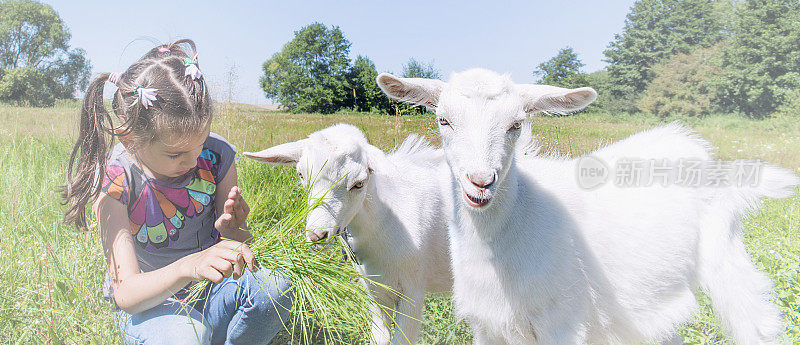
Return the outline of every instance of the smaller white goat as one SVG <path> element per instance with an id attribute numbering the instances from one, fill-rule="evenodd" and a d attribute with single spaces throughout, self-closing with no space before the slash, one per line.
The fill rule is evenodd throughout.
<path id="1" fill-rule="evenodd" d="M 425 292 L 450 292 L 452 288 L 447 227 L 451 206 L 449 195 L 449 170 L 440 150 L 434 149 L 424 140 L 414 135 L 409 136 L 392 154 L 387 154 L 368 143 L 363 133 L 355 126 L 340 124 L 313 133 L 306 139 L 280 145 L 255 153 L 244 153 L 244 156 L 263 162 L 295 165 L 304 184 L 311 184 L 311 203 L 319 202 L 318 206 L 309 213 L 306 226 L 310 240 L 316 241 L 332 237 L 347 227 L 353 235 L 354 249 L 367 274 L 375 281 L 386 285 L 400 293 L 403 297 L 383 288 L 372 288 L 371 292 L 377 303 L 396 311 L 393 339 L 388 326 L 392 318 L 385 313 L 374 310 L 373 335 L 376 344 L 414 344 L 419 334 Z"/>
<path id="2" fill-rule="evenodd" d="M 756 185 L 695 188 L 656 184 L 628 187 L 609 183 L 590 191 L 581 187 L 576 177 L 581 160 L 542 156 L 523 156 L 515 148 L 522 135 L 530 132 L 528 117 L 541 112 L 568 113 L 582 109 L 597 98 L 592 88 L 566 89 L 548 86 L 514 84 L 508 76 L 477 69 L 451 75 L 450 82 L 379 75 L 378 84 L 391 98 L 435 108 L 445 154 L 452 173 L 453 222 L 449 229 L 454 278 L 453 294 L 457 313 L 469 321 L 476 345 L 527 344 L 629 344 L 651 341 L 667 343 L 681 342 L 676 328 L 689 320 L 698 307 L 693 291 L 700 287 L 711 297 L 715 311 L 738 344 L 774 344 L 780 342 L 781 320 L 776 306 L 770 303 L 770 280 L 753 266 L 742 242 L 741 216 L 758 203 L 760 197 L 786 198 L 800 181 L 790 171 L 762 164 Z M 680 158 L 710 161 L 709 144 L 676 123 L 636 135 L 592 152 L 590 159 L 614 166 L 627 158 L 633 160 L 667 160 L 675 164 Z"/>

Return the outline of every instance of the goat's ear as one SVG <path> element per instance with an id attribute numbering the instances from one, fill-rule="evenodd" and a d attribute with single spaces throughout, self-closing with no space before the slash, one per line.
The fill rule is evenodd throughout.
<path id="1" fill-rule="evenodd" d="M 303 140 L 278 145 L 258 152 L 244 152 L 243 155 L 248 158 L 253 159 L 260 162 L 276 164 L 295 165 L 302 155 L 304 138 Z"/>
<path id="2" fill-rule="evenodd" d="M 597 97 L 597 92 L 593 89 L 589 87 L 585 87 L 573 89 L 569 89 L 545 85 L 522 84 L 524 85 L 517 85 L 518 92 L 524 101 L 524 111 L 528 114 L 547 113 L 568 114 L 576 112 L 583 109 L 593 102 Z"/>
<path id="3" fill-rule="evenodd" d="M 368 170 L 369 174 L 373 174 L 375 170 L 383 170 L 381 166 L 383 164 L 385 164 L 386 158 L 386 153 L 375 146 L 368 144 L 362 146 L 364 150 Z"/>
<path id="4" fill-rule="evenodd" d="M 438 102 L 439 96 L 445 84 L 443 81 L 437 79 L 415 78 L 399 78 L 393 75 L 386 73 L 381 73 L 376 80 L 378 85 L 385 94 L 391 99 L 425 106 L 431 108 L 435 108 Z"/>

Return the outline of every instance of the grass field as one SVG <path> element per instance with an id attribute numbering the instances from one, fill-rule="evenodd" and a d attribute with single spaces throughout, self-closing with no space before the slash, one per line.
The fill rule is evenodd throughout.
<path id="1" fill-rule="evenodd" d="M 78 120 L 77 105 L 73 103 L 45 109 L 0 106 L 0 164 L 4 169 L 0 179 L 0 246 L 0 344 L 118 343 L 117 331 L 112 323 L 110 306 L 102 299 L 100 285 L 104 275 L 105 265 L 96 229 L 81 234 L 61 223 L 62 209 L 53 188 L 64 183 L 66 164 L 76 132 Z M 362 128 L 371 142 L 384 149 L 390 149 L 411 133 L 426 134 L 436 142 L 434 122 L 430 116 L 395 117 L 373 114 L 347 114 L 323 115 L 268 112 L 254 106 L 238 105 L 219 105 L 213 130 L 226 137 L 242 151 L 251 151 L 302 138 L 314 131 L 339 122 L 347 122 Z M 800 343 L 800 197 L 770 202 L 747 220 L 745 233 L 748 250 L 760 268 L 771 276 L 775 284 L 775 295 L 786 320 L 787 334 L 795 343 Z M 756 158 L 800 172 L 800 123 L 785 118 L 755 121 L 729 116 L 717 116 L 703 119 L 681 119 L 718 147 L 718 156 L 723 159 Z M 541 137 L 545 147 L 574 155 L 584 153 L 604 143 L 621 139 L 637 131 L 665 122 L 651 117 L 582 113 L 569 117 L 540 118 L 534 119 L 534 132 Z M 245 189 L 247 200 L 258 200 L 259 216 L 278 220 L 288 207 L 286 184 L 297 181 L 290 169 L 276 168 L 241 160 L 239 166 L 243 186 L 266 186 L 258 190 Z M 451 304 L 447 296 L 431 296 L 426 300 L 424 336 L 419 342 L 427 344 L 468 344 L 470 339 L 468 326 L 453 320 Z M 703 296 L 699 296 L 705 306 L 694 321 L 681 330 L 688 344 L 727 344 Z M 252 176 L 267 176 L 272 183 L 266 184 L 246 180 Z"/>

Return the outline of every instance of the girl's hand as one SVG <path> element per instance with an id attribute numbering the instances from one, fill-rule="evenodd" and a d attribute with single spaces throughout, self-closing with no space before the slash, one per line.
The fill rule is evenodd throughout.
<path id="1" fill-rule="evenodd" d="M 220 283 L 225 278 L 233 276 L 236 280 L 243 274 L 246 263 L 251 272 L 256 272 L 256 260 L 250 248 L 244 243 L 234 241 L 224 240 L 211 247 L 200 252 L 189 255 L 184 259 L 183 270 L 184 274 L 192 280 L 197 281 L 207 279 L 215 283 Z"/>
<path id="2" fill-rule="evenodd" d="M 234 185 L 229 192 L 223 208 L 223 214 L 216 220 L 215 225 L 216 229 L 222 233 L 225 233 L 231 230 L 246 229 L 246 219 L 250 211 L 249 207 L 242 197 L 242 193 L 241 189 Z"/>

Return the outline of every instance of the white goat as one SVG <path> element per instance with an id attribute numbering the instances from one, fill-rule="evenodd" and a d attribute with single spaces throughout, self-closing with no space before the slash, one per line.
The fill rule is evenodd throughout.
<path id="1" fill-rule="evenodd" d="M 414 344 L 419 333 L 425 292 L 450 292 L 452 288 L 446 215 L 450 214 L 449 187 L 450 173 L 441 151 L 433 148 L 424 140 L 414 135 L 409 136 L 394 152 L 388 155 L 368 143 L 362 132 L 353 125 L 340 124 L 313 133 L 306 139 L 280 145 L 255 153 L 243 153 L 247 157 L 263 162 L 295 165 L 303 183 L 311 183 L 311 202 L 321 201 L 308 215 L 306 228 L 312 241 L 330 238 L 346 227 L 352 232 L 354 249 L 368 276 L 398 291 L 404 298 L 383 288 L 370 289 L 377 302 L 396 311 L 394 336 L 393 340 L 388 326 L 391 320 L 388 314 L 374 310 L 373 335 L 377 344 Z"/>
<path id="2" fill-rule="evenodd" d="M 393 99 L 420 104 L 436 110 L 445 155 L 454 178 L 452 189 L 454 216 L 449 231 L 454 278 L 453 294 L 457 313 L 469 320 L 476 344 L 624 344 L 648 341 L 680 343 L 677 327 L 689 320 L 698 307 L 693 291 L 700 286 L 710 297 L 726 328 L 739 344 L 777 344 L 783 329 L 777 307 L 769 302 L 771 284 L 766 275 L 756 270 L 743 246 L 740 217 L 763 197 L 781 198 L 793 194 L 791 187 L 800 183 L 794 174 L 775 167 L 762 165 L 756 187 L 698 188 L 656 185 L 624 188 L 610 183 L 588 190 L 580 188 L 575 177 L 581 160 L 542 156 L 524 156 L 515 148 L 522 132 L 531 133 L 528 117 L 538 113 L 570 113 L 588 106 L 597 96 L 592 88 L 565 89 L 541 85 L 514 84 L 509 77 L 479 68 L 452 75 L 449 82 L 379 74 L 377 81 L 382 90 Z M 613 165 L 622 159 L 667 159 L 674 162 L 682 158 L 710 159 L 707 143 L 675 124 L 637 134 L 591 153 L 591 159 Z"/>

